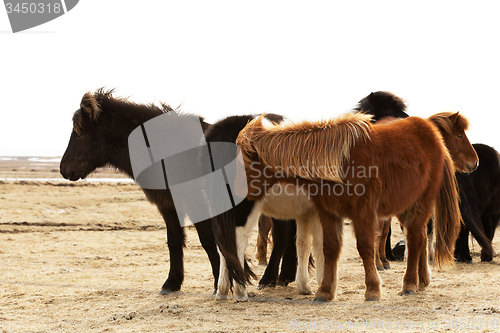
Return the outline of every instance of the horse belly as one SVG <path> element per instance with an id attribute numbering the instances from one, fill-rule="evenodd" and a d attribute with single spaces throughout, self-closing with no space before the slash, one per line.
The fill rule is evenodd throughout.
<path id="1" fill-rule="evenodd" d="M 263 214 L 279 219 L 295 219 L 298 217 L 305 216 L 313 212 L 313 207 L 312 203 L 309 199 L 307 194 L 298 187 L 292 184 L 274 184 L 266 193 L 262 200 L 263 206 L 262 207 Z"/>
<path id="2" fill-rule="evenodd" d="M 390 183 L 385 185 L 382 190 L 379 202 L 378 215 L 381 216 L 392 216 L 402 212 L 418 202 L 418 201 L 428 189 L 429 185 L 429 179 L 428 175 L 423 174 L 415 177 L 394 177 Z"/>

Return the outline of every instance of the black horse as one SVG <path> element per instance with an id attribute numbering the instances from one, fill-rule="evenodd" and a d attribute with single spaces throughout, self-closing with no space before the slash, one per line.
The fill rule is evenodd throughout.
<path id="1" fill-rule="evenodd" d="M 406 112 L 406 104 L 401 98 L 389 92 L 383 91 L 376 92 L 373 92 L 359 101 L 357 105 L 354 109 L 354 112 L 364 112 L 373 115 L 372 122 L 375 123 L 386 118 L 406 118 L 409 116 Z"/>
<path id="2" fill-rule="evenodd" d="M 174 111 L 167 105 L 160 106 L 137 104 L 122 98 L 116 98 L 112 96 L 113 90 L 106 91 L 100 89 L 93 93 L 86 93 L 83 97 L 79 109 L 73 114 L 73 130 L 66 150 L 60 164 L 60 172 L 64 178 L 74 181 L 84 178 L 98 167 L 109 165 L 118 169 L 133 179 L 133 174 L 128 145 L 128 137 L 133 130 L 147 121 L 157 116 Z M 179 222 L 170 189 L 160 190 L 143 189 L 148 200 L 156 205 L 166 224 L 168 245 L 170 257 L 170 269 L 168 277 L 162 287 L 160 294 L 167 294 L 174 291 L 179 291 L 184 279 L 183 250 L 186 238 L 184 230 Z M 201 244 L 207 253 L 211 264 L 214 278 L 214 288 L 217 289 L 220 261 L 211 224 L 211 219 L 206 220 L 195 224 Z M 199 117 L 203 130 L 205 131 L 211 126 Z"/>
<path id="3" fill-rule="evenodd" d="M 492 245 L 494 234 L 500 220 L 500 154 L 493 148 L 483 144 L 472 144 L 479 158 L 479 166 L 473 173 L 467 174 L 456 173 L 456 175 L 460 190 L 460 196 L 461 202 L 460 206 L 462 215 L 464 222 L 457 240 L 454 254 L 457 261 L 471 263 L 472 259 L 469 249 L 468 237 L 469 231 L 481 246 L 481 261 L 491 261 L 493 252 Z"/>
<path id="4" fill-rule="evenodd" d="M 269 263 L 259 283 L 259 287 L 268 286 L 274 286 L 277 284 L 285 285 L 295 280 L 296 264 L 296 249 L 294 241 L 296 231 L 295 220 L 280 220 L 272 218 L 272 229 L 274 242 L 274 246 L 270 258 Z M 217 122 L 210 127 L 205 136 L 208 143 L 213 142 L 226 142 L 235 143 L 237 137 L 239 133 L 252 118 L 256 117 L 253 115 L 243 115 L 239 116 L 231 116 Z M 231 210 L 222 215 L 226 216 L 230 215 L 234 217 L 240 216 L 248 217 L 256 202 L 245 199 Z M 249 281 L 250 277 L 255 278 L 255 275 L 244 260 L 245 280 Z M 267 114 L 266 118 L 276 123 L 282 121 L 283 117 L 273 114 Z M 281 272 L 278 277 L 279 265 L 283 258 L 283 262 Z M 226 237 L 220 234 L 221 230 L 214 230 L 215 234 L 221 237 Z M 220 251 L 225 252 L 223 247 Z M 218 215 L 215 219 L 221 218 Z"/>

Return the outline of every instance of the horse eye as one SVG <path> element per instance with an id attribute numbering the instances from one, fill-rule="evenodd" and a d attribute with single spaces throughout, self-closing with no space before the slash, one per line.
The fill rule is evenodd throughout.
<path id="1" fill-rule="evenodd" d="M 459 134 L 456 136 L 460 139 L 464 138 L 463 137 L 463 135 Z"/>

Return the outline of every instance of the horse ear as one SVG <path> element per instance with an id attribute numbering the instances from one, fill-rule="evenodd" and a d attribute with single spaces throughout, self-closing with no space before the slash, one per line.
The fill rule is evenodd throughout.
<path id="1" fill-rule="evenodd" d="M 83 97 L 80 104 L 80 109 L 89 116 L 91 120 L 96 120 L 99 112 L 99 104 L 96 100 L 94 96 L 94 95 L 89 92 L 87 92 Z"/>
<path id="2" fill-rule="evenodd" d="M 450 122 L 451 120 L 452 126 L 453 126 L 457 120 L 459 116 L 459 112 L 457 112 L 453 114 L 449 117 Z"/>

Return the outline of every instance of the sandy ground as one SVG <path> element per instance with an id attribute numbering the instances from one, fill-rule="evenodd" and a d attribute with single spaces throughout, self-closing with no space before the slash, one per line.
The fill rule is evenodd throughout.
<path id="1" fill-rule="evenodd" d="M 218 301 L 211 295 L 213 282 L 207 257 L 199 242 L 194 228 L 188 226 L 185 262 L 186 278 L 181 292 L 165 296 L 157 294 L 167 276 L 169 264 L 164 223 L 155 207 L 148 203 L 139 188 L 135 184 L 44 181 L 1 181 L 0 189 L 0 332 L 157 332 L 176 331 L 199 332 L 258 332 L 317 331 L 391 331 L 428 332 L 467 330 L 486 331 L 500 331 L 500 258 L 496 257 L 491 263 L 479 263 L 479 246 L 471 240 L 474 264 L 461 264 L 442 270 L 432 267 L 432 284 L 424 291 L 413 296 L 399 297 L 405 266 L 404 262 L 392 263 L 393 269 L 379 273 L 383 280 L 382 301 L 375 303 L 364 302 L 364 275 L 361 261 L 357 253 L 351 227 L 347 224 L 344 230 L 345 240 L 340 263 L 337 299 L 326 304 L 312 304 L 313 295 L 298 295 L 295 282 L 286 287 L 257 290 L 256 285 L 248 287 L 252 299 L 245 303 L 236 303 L 234 299 Z M 252 237 L 248 252 L 257 275 L 261 276 L 266 267 L 256 265 L 254 254 L 256 237 Z M 397 226 L 393 223 L 393 244 L 402 237 Z M 500 241 L 498 234 L 493 246 L 499 253 Z M 317 287 L 313 273 L 310 280 L 313 290 Z"/>

